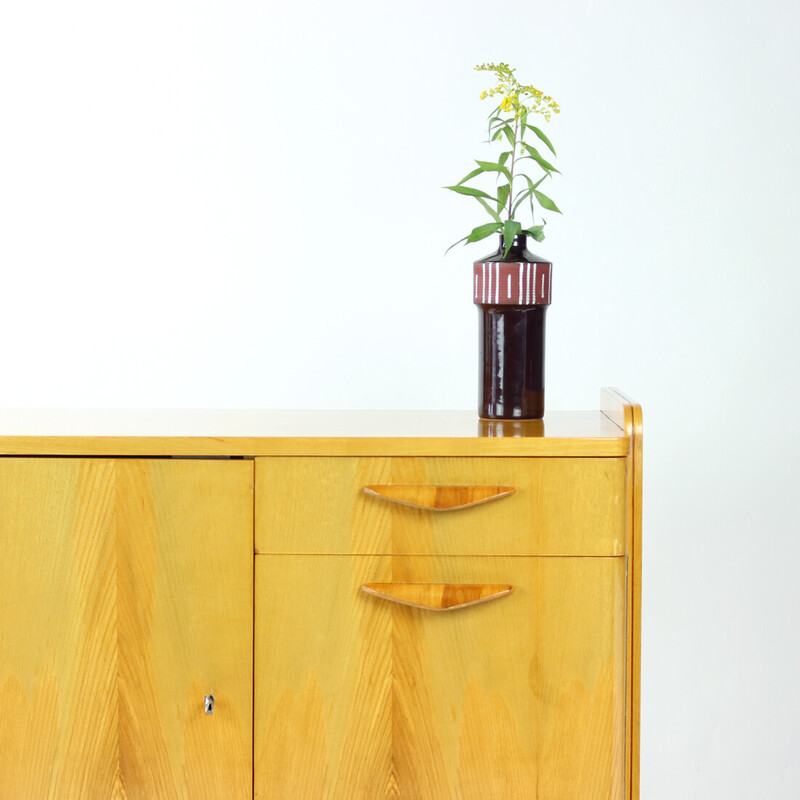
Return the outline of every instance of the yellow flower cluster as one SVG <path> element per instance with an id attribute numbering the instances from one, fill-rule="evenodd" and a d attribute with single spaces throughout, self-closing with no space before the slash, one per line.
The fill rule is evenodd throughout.
<path id="1" fill-rule="evenodd" d="M 497 78 L 497 86 L 483 91 L 480 96 L 480 100 L 498 95 L 504 96 L 499 106 L 502 112 L 513 112 L 517 119 L 521 116 L 523 107 L 528 113 L 535 113 L 544 116 L 548 122 L 551 118 L 551 113 L 560 114 L 560 108 L 556 101 L 531 85 L 523 85 L 519 83 L 514 75 L 515 70 L 502 62 L 498 64 L 482 64 L 475 67 L 476 71 L 484 71 L 493 72 Z M 520 98 L 530 98 L 533 103 L 527 104 Z"/>

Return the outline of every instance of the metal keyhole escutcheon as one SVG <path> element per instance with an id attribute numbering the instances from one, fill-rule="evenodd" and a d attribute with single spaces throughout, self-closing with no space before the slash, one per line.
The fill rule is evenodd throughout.
<path id="1" fill-rule="evenodd" d="M 209 715 L 214 713 L 214 705 L 215 699 L 213 695 L 210 694 L 205 696 L 204 701 L 204 706 L 205 714 Z"/>

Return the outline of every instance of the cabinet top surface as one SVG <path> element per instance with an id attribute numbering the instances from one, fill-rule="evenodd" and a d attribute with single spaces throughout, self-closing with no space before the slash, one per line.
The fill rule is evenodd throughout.
<path id="1" fill-rule="evenodd" d="M 480 421 L 474 411 L 354 411 L 194 410 L 0 409 L 0 455 L 140 455 L 252 456 L 267 455 L 476 455 L 622 456 L 628 454 L 629 438 L 620 425 L 601 411 L 547 412 L 543 421 Z"/>

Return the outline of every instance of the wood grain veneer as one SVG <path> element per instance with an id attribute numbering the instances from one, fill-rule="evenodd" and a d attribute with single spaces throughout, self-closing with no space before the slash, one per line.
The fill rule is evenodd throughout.
<path id="1" fill-rule="evenodd" d="M 504 554 L 533 555 L 622 555 L 625 551 L 625 500 L 626 460 L 621 458 L 310 458 L 257 458 L 256 464 L 256 552 L 315 553 Z M 497 501 L 445 514 L 387 503 L 364 493 L 362 487 L 377 484 L 488 484 L 493 483 L 515 487 L 514 494 Z"/>
<path id="2" fill-rule="evenodd" d="M 0 409 L 0 455 L 197 456 L 271 456 L 275 455 L 392 456 L 627 456 L 628 440 L 623 430 L 600 412 L 548 412 L 545 421 L 487 423 L 477 420 L 474 411 L 369 411 L 146 410 Z"/>
<path id="3" fill-rule="evenodd" d="M 251 794 L 252 678 L 252 462 L 0 458 L 0 534 L 4 548 L 0 569 L 0 798 L 205 798 L 238 800 Z M 217 707 L 214 716 L 204 715 L 203 697 L 213 692 Z"/>
<path id="4" fill-rule="evenodd" d="M 601 390 L 601 411 L 625 432 L 629 442 L 628 463 L 626 486 L 626 550 L 628 554 L 629 572 L 627 588 L 628 664 L 628 676 L 626 702 L 626 736 L 629 797 L 633 800 L 639 800 L 641 660 L 641 582 L 642 560 L 642 484 L 643 426 L 641 406 L 617 389 L 605 388 Z"/>
<path id="5" fill-rule="evenodd" d="M 256 743 L 256 797 L 341 798 L 444 800 L 595 798 L 622 799 L 624 790 L 625 596 L 625 558 L 337 556 L 273 555 L 256 557 Z M 386 602 L 359 591 L 361 584 L 376 581 L 509 582 L 516 590 L 499 602 L 484 603 L 446 615 Z M 296 586 L 308 587 L 301 602 L 297 602 Z"/>
<path id="6" fill-rule="evenodd" d="M 473 412 L 0 411 L 0 777 L 0 798 L 268 798 L 300 800 L 485 800 L 496 796 L 515 800 L 638 799 L 641 644 L 642 408 L 616 389 L 605 389 L 597 412 L 548 412 L 545 421 L 480 423 Z M 205 713 L 204 698 L 214 694 L 214 714 Z"/>

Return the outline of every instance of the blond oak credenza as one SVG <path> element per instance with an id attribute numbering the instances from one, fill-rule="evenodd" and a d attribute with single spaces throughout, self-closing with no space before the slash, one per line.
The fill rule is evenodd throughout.
<path id="1" fill-rule="evenodd" d="M 642 410 L 616 390 L 606 389 L 596 412 L 548 412 L 543 422 L 481 423 L 472 412 L 47 412 L 0 413 L 0 798 L 140 798 L 328 800 L 594 800 L 638 798 Z"/>

